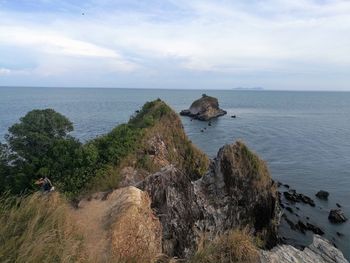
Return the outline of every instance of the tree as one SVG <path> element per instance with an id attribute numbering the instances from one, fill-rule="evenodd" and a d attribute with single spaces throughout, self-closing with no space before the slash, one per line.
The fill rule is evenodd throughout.
<path id="1" fill-rule="evenodd" d="M 19 157 L 27 161 L 33 162 L 36 164 L 41 158 L 45 156 L 48 150 L 57 139 L 67 138 L 69 132 L 73 131 L 73 126 L 69 119 L 52 109 L 46 109 L 42 110 L 33 110 L 29 112 L 23 117 L 20 120 L 20 122 L 15 124 L 8 129 L 9 133 L 6 137 L 12 151 L 18 154 Z"/>
<path id="2" fill-rule="evenodd" d="M 8 163 L 9 161 L 8 155 L 9 156 L 8 148 L 6 144 L 4 144 L 0 143 L 0 194 L 4 192 L 7 188 L 7 185 L 6 180 L 9 175 L 9 167 Z"/>
<path id="3" fill-rule="evenodd" d="M 33 187 L 33 180 L 43 176 L 52 175 L 51 168 L 52 164 L 60 160 L 60 157 L 52 154 L 53 148 L 60 144 L 67 144 L 66 141 L 70 141 L 73 146 L 78 148 L 82 145 L 68 134 L 73 130 L 73 126 L 69 119 L 52 109 L 46 109 L 42 110 L 33 110 L 27 113 L 20 121 L 9 128 L 9 132 L 6 136 L 7 142 L 14 157 L 12 161 L 14 171 L 9 180 L 13 192 L 20 192 Z M 63 166 L 57 167 L 56 171 L 61 169 L 63 171 L 71 167 L 70 163 L 65 162 Z"/>

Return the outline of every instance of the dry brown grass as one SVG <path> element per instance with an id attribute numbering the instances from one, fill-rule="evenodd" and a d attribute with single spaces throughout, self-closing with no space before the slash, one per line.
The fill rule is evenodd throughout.
<path id="1" fill-rule="evenodd" d="M 258 251 L 254 243 L 254 239 L 250 233 L 246 229 L 242 230 L 235 229 L 217 237 L 216 239 L 210 242 L 204 242 L 202 247 L 199 248 L 197 252 L 194 256 L 190 261 L 190 263 L 253 263 L 258 262 Z"/>
<path id="2" fill-rule="evenodd" d="M 82 240 L 69 216 L 69 206 L 65 200 L 57 193 L 46 195 L 36 193 L 29 196 L 20 198 L 2 197 L 0 200 L 0 262 L 24 262 L 28 263 L 47 262 L 85 262 L 85 255 L 82 248 Z"/>

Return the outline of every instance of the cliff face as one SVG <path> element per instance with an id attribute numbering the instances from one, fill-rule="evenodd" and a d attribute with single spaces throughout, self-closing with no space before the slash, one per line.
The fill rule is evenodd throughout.
<path id="1" fill-rule="evenodd" d="M 248 227 L 269 247 L 276 243 L 279 210 L 278 206 L 277 189 L 271 179 L 264 163 L 254 154 L 249 151 L 243 143 L 238 143 L 221 147 L 216 159 L 212 163 L 209 171 L 202 178 L 192 183 L 189 176 L 172 166 L 167 167 L 161 171 L 146 178 L 138 187 L 148 193 L 152 200 L 152 207 L 160 219 L 163 229 L 163 252 L 171 256 L 188 257 L 194 253 L 204 233 L 210 240 L 217 235 L 233 228 Z M 253 162 L 250 158 L 254 158 L 255 164 Z"/>
<path id="2" fill-rule="evenodd" d="M 204 221 L 205 229 L 216 228 L 219 232 L 239 226 L 248 226 L 254 230 L 255 235 L 261 239 L 266 247 L 271 247 L 275 245 L 277 241 L 277 229 L 279 222 L 279 208 L 277 187 L 271 178 L 266 164 L 257 155 L 253 153 L 241 142 L 237 142 L 234 144 L 226 145 L 219 150 L 217 157 L 212 164 L 208 173 L 202 178 L 195 182 L 195 191 L 199 197 L 199 201 L 204 208 L 206 214 L 204 217 L 208 219 Z"/>
<path id="3" fill-rule="evenodd" d="M 207 121 L 213 118 L 214 118 L 225 115 L 227 112 L 219 108 L 219 104 L 217 99 L 213 97 L 203 94 L 202 98 L 199 99 L 193 102 L 188 110 L 184 110 L 180 112 L 180 115 L 189 116 L 196 119 L 204 121 Z"/>

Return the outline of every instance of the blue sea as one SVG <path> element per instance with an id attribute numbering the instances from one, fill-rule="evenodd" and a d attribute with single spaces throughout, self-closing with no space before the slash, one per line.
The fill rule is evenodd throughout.
<path id="1" fill-rule="evenodd" d="M 317 207 L 313 208 L 307 205 L 299 204 L 299 217 L 288 214 L 289 218 L 295 221 L 299 219 L 306 221 L 306 216 L 310 217 L 310 222 L 319 226 L 326 232 L 325 236 L 341 249 L 348 259 L 350 259 L 350 221 L 340 225 L 331 225 L 327 219 L 330 208 L 336 208 L 336 203 L 340 203 L 345 214 L 350 218 L 350 92 L 293 92 L 285 91 L 185 90 L 122 89 L 84 88 L 11 88 L 1 87 L 0 92 L 0 137 L 2 141 L 9 127 L 32 109 L 52 108 L 68 117 L 74 124 L 75 129 L 73 135 L 81 140 L 85 141 L 107 132 L 117 125 L 128 121 L 129 117 L 147 101 L 159 98 L 165 101 L 177 112 L 190 106 L 191 102 L 205 93 L 218 98 L 221 108 L 227 110 L 228 114 L 214 121 L 210 127 L 205 122 L 193 121 L 186 117 L 181 117 L 185 129 L 191 140 L 211 157 L 214 157 L 221 146 L 239 139 L 244 141 L 268 163 L 273 178 L 286 184 L 299 192 L 314 198 Z M 311 242 L 312 235 L 308 233 L 304 235 L 291 231 L 283 221 L 279 233 L 288 238 L 288 242 L 306 245 Z M 330 191 L 329 201 L 320 201 L 314 196 L 319 189 Z M 343 233 L 344 237 L 337 237 L 336 231 Z M 207 127 L 206 132 L 201 132 L 202 127 Z M 234 114 L 238 118 L 230 118 Z"/>

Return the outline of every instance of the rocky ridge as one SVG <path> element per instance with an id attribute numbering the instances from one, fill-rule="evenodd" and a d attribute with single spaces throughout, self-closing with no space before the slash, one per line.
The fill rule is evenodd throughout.
<path id="1" fill-rule="evenodd" d="M 171 112 L 171 119 L 162 115 L 161 120 L 156 126 L 146 131 L 142 144 L 142 148 L 127 162 L 123 162 L 119 167 L 122 179 L 120 188 L 100 198 L 101 202 L 108 202 L 108 208 L 103 214 L 108 215 L 110 231 L 107 235 L 109 245 L 112 249 L 114 257 L 118 258 L 139 257 L 139 251 L 152 251 L 150 258 L 145 258 L 144 262 L 152 261 L 156 254 L 163 254 L 169 257 L 188 259 L 195 253 L 203 236 L 210 240 L 231 229 L 246 228 L 262 241 L 262 247 L 271 248 L 276 245 L 278 241 L 277 230 L 281 214 L 276 183 L 271 178 L 266 164 L 255 154 L 250 151 L 242 142 L 226 145 L 219 150 L 217 157 L 210 161 L 209 167 L 207 167 L 207 157 L 194 147 L 183 132 L 182 126 L 177 115 Z M 287 195 L 297 202 L 313 203 L 304 196 L 291 191 Z M 281 246 L 274 249 L 287 255 L 296 249 L 289 246 Z M 274 255 L 267 251 L 261 251 L 261 260 L 273 259 Z M 326 242 L 323 250 L 341 252 Z M 300 262 L 308 262 L 308 255 L 300 254 Z M 117 195 L 118 191 L 126 191 L 118 200 L 112 197 Z M 132 192 L 133 198 L 129 199 L 127 192 Z M 136 165 L 142 160 L 142 166 Z M 120 215 L 114 211 L 123 211 Z M 147 160 L 140 159 L 147 155 Z M 181 144 L 185 146 L 185 150 L 181 148 Z M 132 226 L 141 225 L 137 229 Z M 129 245 L 136 249 L 128 249 Z M 143 227 L 147 225 L 153 226 L 148 228 Z M 315 250 L 315 255 L 321 251 Z M 138 249 L 139 242 L 142 249 Z M 145 200 L 140 202 L 136 200 Z"/>

